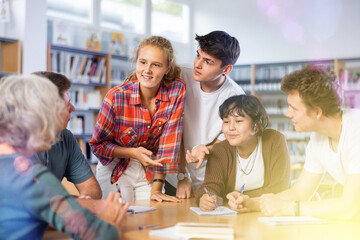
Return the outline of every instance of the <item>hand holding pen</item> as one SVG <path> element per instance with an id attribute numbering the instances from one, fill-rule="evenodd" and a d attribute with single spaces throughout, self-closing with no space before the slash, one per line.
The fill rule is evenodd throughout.
<path id="1" fill-rule="evenodd" d="M 205 186 L 204 188 L 205 193 L 200 199 L 199 206 L 202 211 L 212 211 L 219 206 L 222 205 L 222 199 L 214 194 L 209 192 Z"/>
<path id="2" fill-rule="evenodd" d="M 126 202 L 126 200 L 122 197 L 119 185 L 116 183 L 117 192 L 120 194 L 119 200 L 118 198 L 119 203 L 125 204 Z M 131 209 L 130 205 L 129 208 L 127 210 L 127 214 L 135 214 L 135 213 L 134 209 Z"/>
<path id="3" fill-rule="evenodd" d="M 239 191 L 235 191 L 230 193 L 226 196 L 229 201 L 228 202 L 229 206 L 234 210 L 241 212 L 248 212 L 247 203 L 249 199 L 250 198 L 246 195 L 243 195 L 243 193 L 245 189 L 245 184 L 243 184 Z"/>
<path id="4" fill-rule="evenodd" d="M 214 195 L 215 197 L 214 201 L 215 207 L 216 209 L 218 207 L 217 203 L 217 199 L 215 194 L 210 193 L 204 185 L 204 189 L 207 195 L 211 198 L 213 198 Z"/>
<path id="5" fill-rule="evenodd" d="M 121 204 L 119 202 L 120 194 L 118 193 L 110 192 L 107 198 L 101 200 L 99 205 L 97 205 L 96 213 L 98 217 L 107 222 L 113 225 L 117 228 L 119 232 L 121 231 L 122 227 L 124 227 L 126 223 L 126 215 L 129 205 L 129 203 Z"/>

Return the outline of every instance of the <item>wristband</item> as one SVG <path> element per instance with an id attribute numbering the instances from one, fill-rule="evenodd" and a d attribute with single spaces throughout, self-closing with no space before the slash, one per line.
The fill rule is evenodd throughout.
<path id="1" fill-rule="evenodd" d="M 295 216 L 300 216 L 300 202 L 299 201 L 295 201 L 294 210 Z"/>
<path id="2" fill-rule="evenodd" d="M 165 182 L 165 180 L 161 179 L 154 179 L 153 182 L 160 182 L 164 184 Z"/>

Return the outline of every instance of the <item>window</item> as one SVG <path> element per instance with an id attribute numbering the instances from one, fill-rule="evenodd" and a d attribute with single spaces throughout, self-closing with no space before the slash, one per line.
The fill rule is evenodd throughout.
<path id="1" fill-rule="evenodd" d="M 145 34 L 145 0 L 101 0 L 101 26 L 114 29 L 141 34 Z"/>
<path id="2" fill-rule="evenodd" d="M 187 43 L 189 38 L 189 15 L 190 13 L 188 5 L 167 0 L 152 0 L 152 22 L 151 31 L 152 35 L 160 35 L 165 37 L 170 40 L 185 43 Z"/>
<path id="3" fill-rule="evenodd" d="M 89 23 L 91 23 L 92 19 L 92 0 L 60 0 L 62 1 L 54 0 L 47 0 L 47 8 L 48 6 L 47 12 L 48 16 L 64 19 L 72 20 L 80 22 Z"/>

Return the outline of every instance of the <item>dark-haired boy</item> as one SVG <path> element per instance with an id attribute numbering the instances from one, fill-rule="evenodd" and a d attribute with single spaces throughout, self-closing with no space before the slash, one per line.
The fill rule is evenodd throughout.
<path id="1" fill-rule="evenodd" d="M 168 175 L 166 179 L 172 186 L 166 183 L 166 190 L 168 194 L 176 193 L 173 187 L 177 187 L 176 196 L 180 198 L 190 198 L 192 187 L 195 192 L 204 180 L 206 164 L 206 156 L 216 142 L 226 139 L 221 133 L 221 127 L 222 121 L 218 115 L 219 106 L 229 97 L 235 95 L 244 94 L 242 88 L 231 79 L 228 75 L 232 70 L 240 54 L 240 47 L 237 39 L 222 31 L 214 31 L 202 36 L 196 35 L 195 39 L 199 45 L 194 62 L 193 68 L 182 67 L 181 77 L 186 83 L 186 93 L 184 111 L 184 117 L 183 140 L 181 155 L 180 173 Z M 187 161 L 185 167 L 185 156 Z"/>

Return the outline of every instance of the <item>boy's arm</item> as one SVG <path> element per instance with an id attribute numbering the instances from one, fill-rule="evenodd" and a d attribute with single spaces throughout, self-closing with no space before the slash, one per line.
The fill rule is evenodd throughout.
<path id="1" fill-rule="evenodd" d="M 300 202 L 300 215 L 309 215 L 326 218 L 347 219 L 353 218 L 359 214 L 360 206 L 359 207 L 360 197 L 360 174 L 352 174 L 347 176 L 343 192 L 341 197 L 337 198 L 320 201 L 306 202 Z"/>
<path id="2" fill-rule="evenodd" d="M 359 203 L 360 199 L 360 174 L 352 174 L 347 176 L 342 196 L 338 198 L 316 201 L 308 201 L 312 195 L 314 187 L 316 189 L 321 180 L 321 174 L 312 174 L 304 170 L 296 184 L 291 188 L 274 196 L 268 196 L 264 195 L 262 200 L 259 201 L 263 208 L 262 210 L 265 214 L 272 215 L 295 215 L 296 201 L 299 201 L 299 214 L 304 216 L 309 215 L 317 217 L 326 218 L 350 219 L 356 216 L 360 209 Z"/>
<path id="3" fill-rule="evenodd" d="M 193 194 L 191 177 L 189 176 L 190 177 L 186 177 L 182 180 L 178 180 L 178 182 L 176 192 L 176 196 L 181 199 L 188 198 L 192 197 Z M 184 155 L 184 145 L 182 140 L 180 150 L 180 166 L 179 164 L 180 172 L 183 173 L 188 173 L 186 166 L 186 162 Z"/>
<path id="4" fill-rule="evenodd" d="M 212 148 L 216 143 L 220 142 L 220 140 L 216 138 L 212 141 L 212 142 L 206 145 L 202 144 L 200 144 L 194 147 L 193 148 L 191 151 L 189 150 L 186 151 L 186 161 L 189 163 L 194 163 L 198 162 L 196 168 L 198 168 L 201 166 L 207 155 L 209 155 Z"/>

